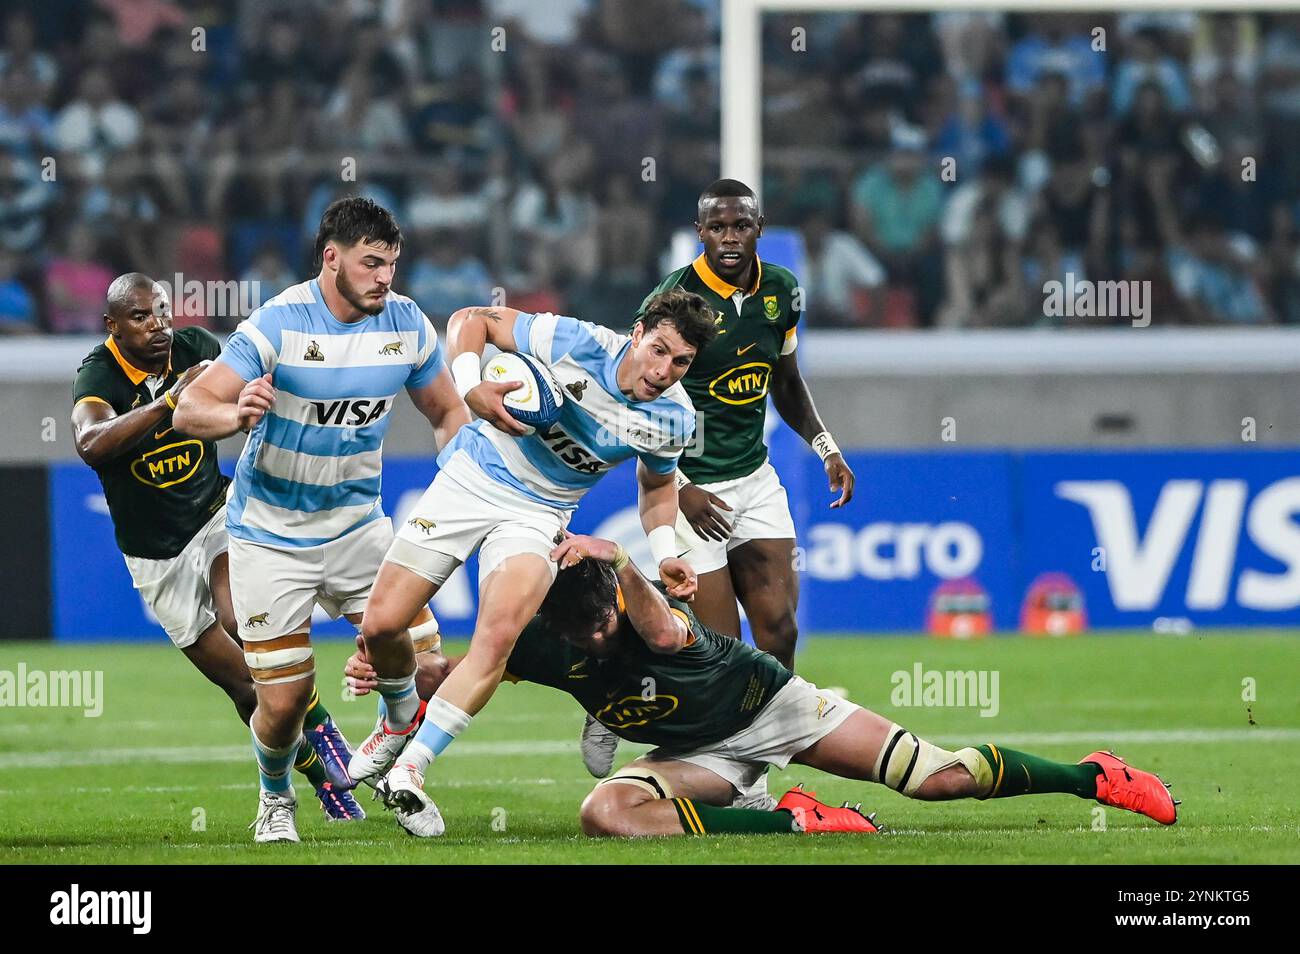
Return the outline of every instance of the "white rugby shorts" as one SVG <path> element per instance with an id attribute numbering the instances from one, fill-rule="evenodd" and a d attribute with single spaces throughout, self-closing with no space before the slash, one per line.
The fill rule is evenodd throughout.
<path id="1" fill-rule="evenodd" d="M 658 747 L 641 757 L 653 767 L 655 761 L 680 761 L 700 766 L 729 782 L 736 791 L 738 800 L 756 797 L 766 792 L 765 773 L 770 765 L 784 769 L 792 759 L 838 728 L 861 706 L 795 676 L 777 692 L 749 726 L 722 741 L 685 753 L 669 753 Z M 622 774 L 621 770 L 601 784 L 616 782 Z M 628 774 L 635 778 L 638 771 L 631 767 Z M 661 797 L 673 797 L 672 791 Z"/>
<path id="2" fill-rule="evenodd" d="M 731 480 L 697 486 L 721 498 L 731 507 L 732 511 L 718 510 L 723 520 L 731 525 L 731 537 L 722 541 L 706 539 L 698 535 L 683 515 L 679 513 L 676 528 L 679 551 L 688 550 L 684 557 L 698 575 L 726 567 L 728 551 L 752 540 L 767 539 L 794 539 L 796 534 L 786 492 L 772 464 L 768 460 L 751 474 Z"/>
<path id="3" fill-rule="evenodd" d="M 276 547 L 231 537 L 228 545 L 232 598 L 241 640 L 255 642 L 306 630 L 315 605 L 320 605 L 331 617 L 364 612 L 377 573 L 393 537 L 391 520 L 386 516 L 373 520 L 328 543 L 306 548 Z"/>
<path id="4" fill-rule="evenodd" d="M 224 504 L 191 539 L 180 553 L 169 559 L 150 559 L 123 555 L 135 586 L 176 647 L 182 649 L 189 647 L 218 619 L 211 589 L 211 566 L 216 557 L 227 551 L 226 512 Z"/>
<path id="5" fill-rule="evenodd" d="M 398 531 L 385 559 L 409 570 L 439 586 L 478 549 L 479 555 L 479 577 L 480 583 L 507 558 L 522 553 L 535 553 L 547 561 L 554 579 L 558 567 L 548 559 L 551 550 L 560 543 L 572 512 L 533 501 L 488 477 L 468 459 L 456 460 L 465 452 L 458 452 L 444 469 L 437 474 Z"/>

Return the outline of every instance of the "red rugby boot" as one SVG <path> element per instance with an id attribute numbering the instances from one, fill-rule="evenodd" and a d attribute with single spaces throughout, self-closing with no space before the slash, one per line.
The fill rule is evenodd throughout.
<path id="1" fill-rule="evenodd" d="M 1132 767 L 1110 752 L 1097 751 L 1080 760 L 1079 764 L 1094 763 L 1102 769 L 1097 779 L 1096 800 L 1104 804 L 1142 814 L 1165 825 L 1173 825 L 1177 819 L 1176 806 L 1181 803 L 1171 797 L 1168 784 L 1154 774 Z"/>
<path id="2" fill-rule="evenodd" d="M 875 812 L 868 816 L 862 814 L 858 807 L 850 807 L 847 802 L 838 808 L 822 803 L 816 799 L 815 792 L 804 791 L 801 783 L 783 795 L 775 809 L 790 811 L 804 832 L 837 832 L 878 833 L 881 829 L 875 822 Z"/>

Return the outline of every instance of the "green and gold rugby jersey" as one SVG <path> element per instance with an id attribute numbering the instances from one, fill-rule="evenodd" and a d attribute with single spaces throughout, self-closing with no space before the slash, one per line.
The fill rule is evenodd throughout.
<path id="1" fill-rule="evenodd" d="M 793 676 L 775 658 L 740 641 L 720 635 L 700 625 L 687 604 L 668 598 L 671 609 L 686 621 L 690 631 L 689 643 L 675 655 L 653 653 L 630 628 L 625 615 L 620 618 L 624 630 L 623 645 L 618 655 L 604 659 L 591 656 L 561 638 L 536 617 L 523 631 L 508 661 L 506 679 L 548 685 L 572 695 L 585 710 L 622 738 L 684 753 L 724 740 L 749 726 L 764 706 Z"/>
<path id="2" fill-rule="evenodd" d="M 698 448 L 688 448 L 678 467 L 695 484 L 713 483 L 744 477 L 758 469 L 768 458 L 763 432 L 772 372 L 780 355 L 794 350 L 796 326 L 801 316 L 796 278 L 788 269 L 756 260 L 758 277 L 751 289 L 740 289 L 715 275 L 702 253 L 693 263 L 668 275 L 642 304 L 642 312 L 653 295 L 677 287 L 702 295 L 714 311 L 718 334 L 712 343 L 696 357 L 682 382 L 696 410 Z"/>
<path id="3" fill-rule="evenodd" d="M 114 527 L 117 544 L 124 554 L 153 560 L 175 557 L 223 504 L 229 479 L 219 471 L 215 443 L 176 433 L 170 411 L 132 447 L 95 468 L 104 490 Z M 197 326 L 174 330 L 169 367 L 163 376 L 153 376 L 132 366 L 109 337 L 82 361 L 73 389 L 74 406 L 88 400 L 108 404 L 119 416 L 153 401 L 176 382 L 178 374 L 204 360 L 216 359 L 222 349 L 217 337 Z"/>

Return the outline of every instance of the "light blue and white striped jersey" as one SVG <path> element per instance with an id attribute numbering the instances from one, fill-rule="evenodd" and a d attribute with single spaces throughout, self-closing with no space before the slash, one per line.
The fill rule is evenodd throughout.
<path id="1" fill-rule="evenodd" d="M 273 406 L 251 432 L 237 465 L 227 508 L 227 528 L 231 537 L 279 547 L 309 547 L 329 542 L 381 516 L 381 447 L 396 396 L 404 388 L 419 388 L 433 381 L 445 364 L 434 328 L 412 299 L 389 292 L 382 312 L 349 324 L 338 321 L 324 304 L 317 279 L 290 287 L 264 304 L 237 327 L 219 359 L 248 381 L 270 372 L 276 396 Z"/>
<path id="2" fill-rule="evenodd" d="M 558 424 L 522 438 L 510 437 L 481 419 L 461 429 L 438 457 L 439 466 L 472 488 L 479 475 L 470 467 L 532 500 L 565 510 L 575 509 L 582 496 L 612 467 L 635 455 L 657 474 L 672 474 L 695 429 L 695 409 L 679 382 L 650 402 L 634 401 L 621 393 L 615 373 L 630 347 L 630 338 L 603 327 L 569 317 L 542 313 L 519 315 L 513 328 L 517 349 L 545 363 L 566 392 Z"/>

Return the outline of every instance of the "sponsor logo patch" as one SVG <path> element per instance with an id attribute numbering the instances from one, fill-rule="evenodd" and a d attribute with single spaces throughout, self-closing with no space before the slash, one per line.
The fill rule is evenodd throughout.
<path id="1" fill-rule="evenodd" d="M 187 481 L 196 473 L 204 455 L 203 443 L 197 439 L 190 439 L 156 448 L 131 463 L 131 473 L 141 482 L 159 490 Z"/>
<path id="2" fill-rule="evenodd" d="M 637 727 L 667 717 L 678 708 L 679 702 L 676 696 L 658 694 L 648 701 L 640 695 L 627 696 L 617 701 L 609 703 L 596 714 L 596 718 L 611 729 Z"/>
<path id="3" fill-rule="evenodd" d="M 721 402 L 733 405 L 746 405 L 763 399 L 768 393 L 772 368 L 768 362 L 750 362 L 731 369 L 716 377 L 709 385 L 709 394 Z"/>

